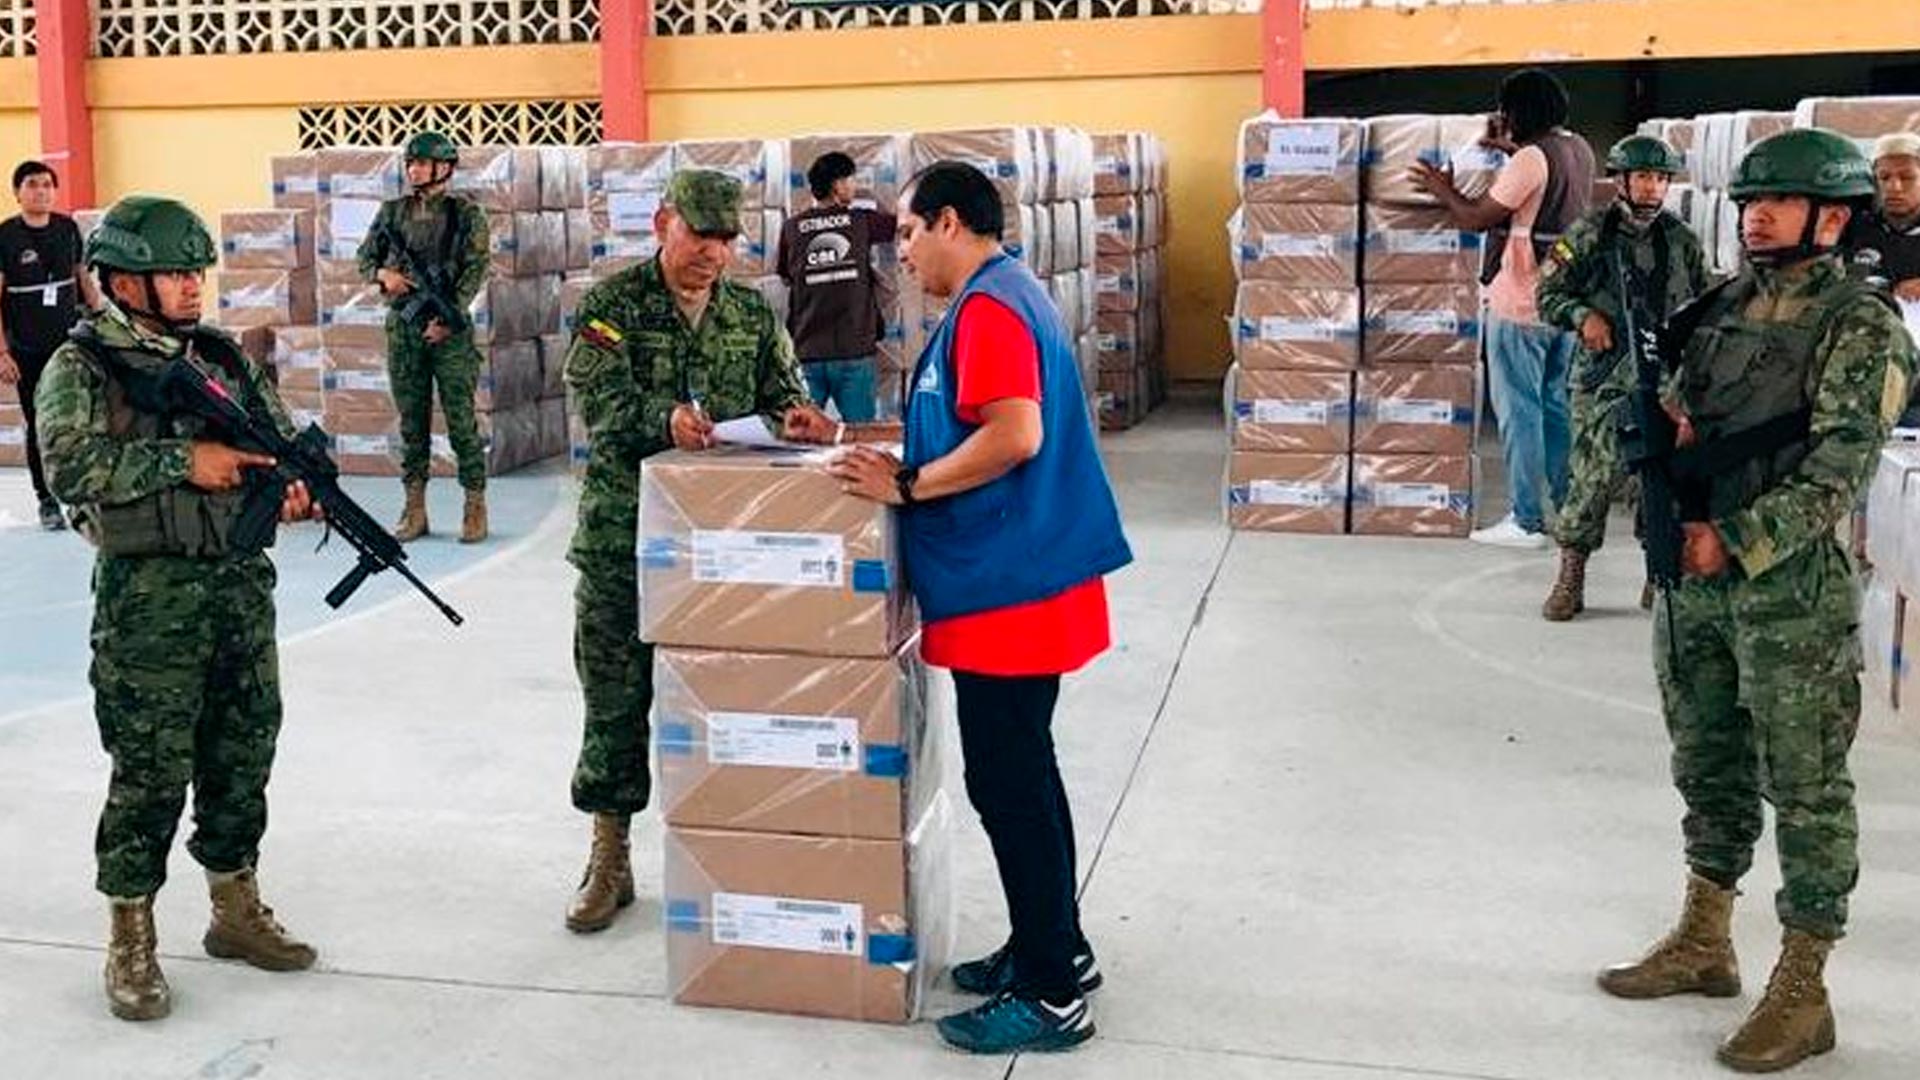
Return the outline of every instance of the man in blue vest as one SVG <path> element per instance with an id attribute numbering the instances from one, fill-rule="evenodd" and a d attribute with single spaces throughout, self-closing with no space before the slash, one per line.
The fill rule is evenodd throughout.
<path id="1" fill-rule="evenodd" d="M 989 997 L 985 1004 L 939 1021 L 941 1037 L 962 1050 L 991 1054 L 1068 1049 L 1095 1033 L 1086 997 L 1102 979 L 1080 926 L 1073 824 L 1050 733 L 1062 675 L 1080 669 L 1109 646 L 1109 622 L 1103 577 L 1132 560 L 1097 449 L 1069 332 L 1043 286 L 1001 247 L 1005 213 L 992 181 L 970 165 L 943 161 L 917 176 L 902 203 L 900 257 L 924 291 L 954 300 L 919 360 L 906 409 L 904 459 L 867 446 L 853 449 L 832 468 L 847 492 L 898 507 L 907 578 L 923 615 L 922 657 L 953 672 L 968 794 L 991 841 L 1009 912 L 1011 940 L 988 956 L 953 968 L 955 987 Z"/>

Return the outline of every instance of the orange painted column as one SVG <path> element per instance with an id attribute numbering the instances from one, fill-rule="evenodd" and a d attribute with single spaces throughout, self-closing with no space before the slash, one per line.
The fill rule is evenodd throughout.
<path id="1" fill-rule="evenodd" d="M 38 107 L 43 159 L 59 173 L 58 204 L 62 210 L 93 207 L 95 198 L 93 136 L 85 73 L 90 48 L 91 24 L 89 0 L 36 0 Z"/>
<path id="2" fill-rule="evenodd" d="M 1265 105 L 1285 117 L 1300 117 L 1305 113 L 1304 44 L 1304 0 L 1263 0 L 1262 16 L 1263 99 Z"/>
<path id="3" fill-rule="evenodd" d="M 644 70 L 644 50 L 651 32 L 652 0 L 601 0 L 600 56 L 603 117 L 603 140 L 608 141 L 645 142 L 649 136 Z"/>

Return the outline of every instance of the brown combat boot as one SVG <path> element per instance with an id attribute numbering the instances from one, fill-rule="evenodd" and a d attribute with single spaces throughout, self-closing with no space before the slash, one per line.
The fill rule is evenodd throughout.
<path id="1" fill-rule="evenodd" d="M 1644 611 L 1651 611 L 1656 597 L 1656 588 L 1650 580 L 1643 583 L 1639 599 L 1639 608 Z"/>
<path id="2" fill-rule="evenodd" d="M 1584 590 L 1586 566 L 1589 557 L 1587 553 L 1571 547 L 1562 547 L 1557 578 L 1542 608 L 1542 615 L 1547 621 L 1558 622 L 1568 621 L 1584 611 Z"/>
<path id="3" fill-rule="evenodd" d="M 461 543 L 470 544 L 484 541 L 489 534 L 487 508 L 484 490 L 467 490 L 465 496 L 462 531 L 460 538 Z"/>
<path id="4" fill-rule="evenodd" d="M 228 873 L 207 873 L 212 904 L 212 920 L 203 940 L 204 951 L 216 958 L 242 960 L 255 967 L 271 971 L 294 971 L 307 969 L 315 963 L 316 953 L 312 947 L 293 938 L 275 919 L 272 910 L 261 901 L 253 869 Z"/>
<path id="5" fill-rule="evenodd" d="M 1781 952 L 1765 993 L 1741 1027 L 1724 1041 L 1716 1054 L 1722 1063 L 1739 1072 L 1760 1073 L 1787 1069 L 1811 1057 L 1832 1051 L 1836 1044 L 1835 1024 L 1823 978 L 1824 965 L 1833 943 L 1798 930 L 1785 930 Z"/>
<path id="6" fill-rule="evenodd" d="M 124 1020 L 140 1021 L 164 1018 L 170 1013 L 170 989 L 157 961 L 155 928 L 152 911 L 152 901 L 150 897 L 110 899 L 110 939 L 105 968 L 105 987 L 112 1015 Z"/>
<path id="7" fill-rule="evenodd" d="M 393 530 L 396 539 L 404 543 L 413 541 L 427 534 L 429 529 L 425 499 L 425 481 L 406 481 L 405 486 L 405 502 L 401 516 Z"/>
<path id="8" fill-rule="evenodd" d="M 1732 907 L 1737 891 L 1723 888 L 1697 875 L 1689 875 L 1685 906 L 1676 926 L 1638 962 L 1614 966 L 1600 973 L 1597 982 L 1608 994 L 1627 999 L 1650 999 L 1685 993 L 1698 993 L 1710 997 L 1731 997 L 1740 994 L 1740 979 L 1730 935 Z"/>
<path id="9" fill-rule="evenodd" d="M 619 911 L 635 901 L 635 890 L 629 855 L 629 816 L 621 814 L 597 813 L 593 815 L 593 839 L 589 863 L 566 915 L 566 925 L 575 933 L 589 933 L 607 929 Z"/>

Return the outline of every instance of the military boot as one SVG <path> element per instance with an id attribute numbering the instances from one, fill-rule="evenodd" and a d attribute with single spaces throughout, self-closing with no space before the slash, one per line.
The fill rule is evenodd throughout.
<path id="1" fill-rule="evenodd" d="M 484 490 L 475 489 L 466 491 L 461 537 L 459 542 L 467 544 L 477 543 L 485 540 L 489 534 L 487 508 Z"/>
<path id="2" fill-rule="evenodd" d="M 165 1018 L 170 1012 L 170 989 L 157 961 L 155 928 L 152 911 L 152 901 L 150 897 L 111 898 L 110 940 L 105 967 L 105 988 L 112 1014 L 124 1020 L 137 1021 Z"/>
<path id="3" fill-rule="evenodd" d="M 1558 622 L 1569 621 L 1584 610 L 1584 590 L 1586 567 L 1589 555 L 1585 552 L 1571 547 L 1561 547 L 1558 575 L 1542 608 L 1542 615 L 1548 621 Z"/>
<path id="4" fill-rule="evenodd" d="M 1656 597 L 1656 589 L 1651 580 L 1643 583 L 1639 599 L 1639 608 L 1644 611 L 1651 611 Z"/>
<path id="5" fill-rule="evenodd" d="M 1793 929 L 1783 934 L 1782 951 L 1765 993 L 1742 1026 L 1721 1044 L 1717 1056 L 1722 1063 L 1737 1071 L 1754 1073 L 1786 1070 L 1810 1057 L 1832 1051 L 1836 1044 L 1835 1024 L 1823 978 L 1824 965 L 1833 943 Z"/>
<path id="6" fill-rule="evenodd" d="M 254 870 L 244 869 L 230 873 L 208 873 L 209 889 L 212 902 L 212 920 L 203 940 L 204 951 L 216 958 L 242 960 L 255 967 L 271 971 L 294 971 L 308 969 L 316 960 L 316 951 L 308 945 L 293 938 L 276 920 L 272 910 L 261 901 Z"/>
<path id="7" fill-rule="evenodd" d="M 596 932 L 607 928 L 620 910 L 635 902 L 635 890 L 629 855 L 629 816 L 622 814 L 596 813 L 593 817 L 593 838 L 590 859 L 579 887 L 567 912 L 566 921 L 568 928 L 578 933 Z"/>
<path id="8" fill-rule="evenodd" d="M 396 539 L 404 543 L 415 540 L 427 534 L 429 530 L 425 498 L 425 481 L 406 481 L 405 486 L 405 502 L 401 516 L 393 531 Z"/>
<path id="9" fill-rule="evenodd" d="M 1737 894 L 1695 874 L 1689 876 L 1684 909 L 1676 926 L 1639 961 L 1609 968 L 1599 974 L 1597 982 L 1606 993 L 1628 999 L 1650 999 L 1685 993 L 1698 993 L 1710 997 L 1731 997 L 1740 994 L 1740 979 L 1730 934 L 1733 901 Z"/>

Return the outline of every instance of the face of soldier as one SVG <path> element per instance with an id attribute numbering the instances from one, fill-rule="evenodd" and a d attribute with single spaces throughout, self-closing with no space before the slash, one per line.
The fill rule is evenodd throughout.
<path id="1" fill-rule="evenodd" d="M 1626 175 L 1628 201 L 1636 207 L 1660 207 L 1666 199 L 1672 179 L 1663 173 L 1648 171 L 1632 171 Z"/>
<path id="2" fill-rule="evenodd" d="M 660 256 L 663 273 L 670 288 L 685 294 L 703 293 L 710 289 L 733 260 L 733 237 L 704 236 L 694 231 L 676 211 L 663 207 L 656 215 L 656 233 L 660 238 Z"/>
<path id="3" fill-rule="evenodd" d="M 1920 158 L 1906 155 L 1895 155 L 1882 158 L 1874 164 L 1875 177 L 1881 205 L 1889 216 L 1905 220 L 1920 216 Z"/>
<path id="4" fill-rule="evenodd" d="M 436 182 L 435 172 L 442 167 L 440 163 L 426 159 L 409 159 L 405 165 L 406 176 L 409 186 L 417 189 L 428 186 Z"/>
<path id="5" fill-rule="evenodd" d="M 115 274 L 111 279 L 113 297 L 125 307 L 154 311 L 166 320 L 176 323 L 192 323 L 200 320 L 203 309 L 204 271 L 159 271 L 151 275 L 153 295 L 149 300 L 141 274 Z"/>
<path id="6" fill-rule="evenodd" d="M 1741 236 L 1743 245 L 1748 251 L 1763 252 L 1792 248 L 1800 244 L 1806 232 L 1809 215 L 1814 213 L 1812 200 L 1801 196 L 1767 196 L 1750 200 L 1741 211 Z M 1837 244 L 1851 214 L 1845 207 L 1828 205 L 1819 208 L 1813 239 L 1815 246 L 1831 247 Z"/>
<path id="7" fill-rule="evenodd" d="M 38 217 L 50 214 L 54 209 L 58 184 L 50 173 L 38 173 L 23 180 L 17 192 L 17 198 L 23 214 Z"/>

